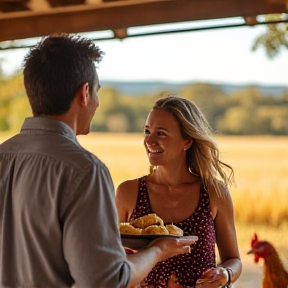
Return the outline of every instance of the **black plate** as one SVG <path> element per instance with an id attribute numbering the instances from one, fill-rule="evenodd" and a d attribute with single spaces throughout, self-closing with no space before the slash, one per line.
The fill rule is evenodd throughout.
<path id="1" fill-rule="evenodd" d="M 122 244 L 125 248 L 126 247 L 137 250 L 142 248 L 150 244 L 154 239 L 162 237 L 182 238 L 187 238 L 187 237 L 191 238 L 191 237 L 197 241 L 198 240 L 198 236 L 184 236 L 168 235 L 156 234 L 142 235 L 122 234 L 121 235 Z"/>

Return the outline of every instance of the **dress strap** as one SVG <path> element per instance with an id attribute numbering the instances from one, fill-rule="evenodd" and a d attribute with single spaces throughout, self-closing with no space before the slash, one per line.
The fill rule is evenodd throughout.
<path id="1" fill-rule="evenodd" d="M 130 221 L 134 220 L 147 214 L 152 213 L 148 192 L 146 182 L 147 176 L 143 176 L 138 179 L 139 184 L 138 187 L 138 193 L 136 205 L 133 211 L 129 220 Z"/>

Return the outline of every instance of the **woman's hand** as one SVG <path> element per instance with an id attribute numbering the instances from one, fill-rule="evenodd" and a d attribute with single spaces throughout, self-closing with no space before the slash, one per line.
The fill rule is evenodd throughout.
<path id="1" fill-rule="evenodd" d="M 182 286 L 176 283 L 177 282 L 177 278 L 175 274 L 176 273 L 171 272 L 173 273 L 171 274 L 168 282 L 167 288 L 184 288 L 184 286 Z"/>
<path id="2" fill-rule="evenodd" d="M 202 274 L 201 278 L 197 280 L 195 288 L 216 288 L 224 286 L 228 281 L 229 280 L 229 276 L 227 271 L 225 268 L 221 267 L 216 267 L 218 268 L 212 268 L 207 270 Z"/>

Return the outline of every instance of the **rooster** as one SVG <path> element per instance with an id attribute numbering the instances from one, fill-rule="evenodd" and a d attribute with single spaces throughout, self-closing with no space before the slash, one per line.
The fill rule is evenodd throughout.
<path id="1" fill-rule="evenodd" d="M 254 254 L 254 259 L 255 263 L 258 263 L 260 258 L 264 258 L 264 270 L 263 268 L 264 276 L 262 282 L 262 288 L 288 288 L 288 272 L 284 268 L 279 256 L 276 250 L 269 242 L 265 241 L 259 241 L 256 232 L 252 239 L 251 244 L 252 249 L 247 254 Z"/>

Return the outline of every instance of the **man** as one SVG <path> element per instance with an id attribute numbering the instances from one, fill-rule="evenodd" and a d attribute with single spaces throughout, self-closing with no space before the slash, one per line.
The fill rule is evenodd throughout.
<path id="1" fill-rule="evenodd" d="M 91 120 L 99 104 L 98 93 L 100 86 L 94 62 L 99 63 L 104 53 L 88 39 L 77 36 L 63 34 L 46 36 L 33 48 L 29 51 L 24 60 L 24 84 L 34 117 L 26 118 L 19 134 L 0 145 L 0 287 L 70 287 L 75 284 L 77 288 L 86 287 L 110 288 L 117 287 L 133 287 L 143 279 L 157 262 L 180 253 L 189 253 L 191 240 L 159 239 L 153 242 L 148 248 L 127 257 L 122 246 L 117 224 L 117 215 L 114 200 L 114 188 L 109 171 L 99 159 L 81 147 L 77 141 L 76 135 L 89 133 Z"/>

